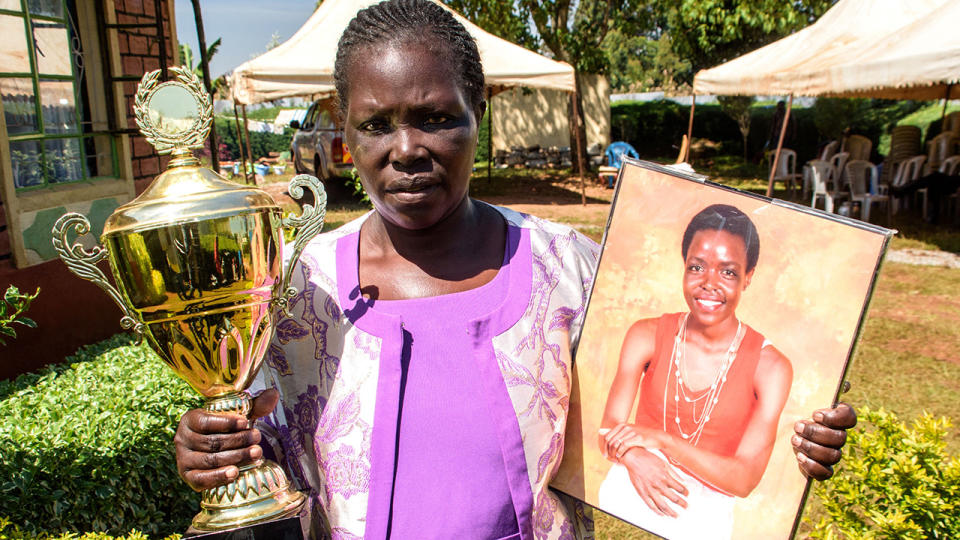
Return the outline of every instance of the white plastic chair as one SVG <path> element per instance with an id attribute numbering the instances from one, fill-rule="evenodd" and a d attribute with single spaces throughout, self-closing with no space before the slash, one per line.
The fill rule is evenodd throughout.
<path id="1" fill-rule="evenodd" d="M 833 189 L 837 192 L 844 190 L 846 186 L 845 166 L 850 157 L 850 154 L 846 152 L 838 152 L 828 160 L 833 169 L 831 177 L 833 184 Z"/>
<path id="2" fill-rule="evenodd" d="M 869 160 L 873 144 L 871 140 L 864 136 L 855 134 L 847 137 L 844 143 L 843 151 L 849 154 L 851 160 Z"/>
<path id="3" fill-rule="evenodd" d="M 952 156 L 946 159 L 941 163 L 940 172 L 949 176 L 955 176 L 960 174 L 960 155 L 956 156 Z M 957 191 L 949 195 L 947 202 L 948 215 L 952 206 L 955 214 L 960 215 L 960 188 Z"/>
<path id="4" fill-rule="evenodd" d="M 851 201 L 860 203 L 862 220 L 866 222 L 870 221 L 871 208 L 874 203 L 889 204 L 889 197 L 879 185 L 879 174 L 876 166 L 868 161 L 864 160 L 853 160 L 846 163 L 846 177 L 848 178 L 851 197 Z"/>
<path id="5" fill-rule="evenodd" d="M 960 168 L 960 156 L 954 155 L 945 158 L 941 161 L 937 171 L 948 176 L 952 176 L 960 173 L 957 168 Z M 928 219 L 929 195 L 928 188 L 922 188 L 917 190 L 917 196 L 922 195 L 922 215 L 925 221 Z M 952 193 L 948 198 L 946 202 L 948 209 L 954 202 L 958 195 L 957 193 Z"/>
<path id="6" fill-rule="evenodd" d="M 792 196 L 794 185 L 801 176 L 796 173 L 796 152 L 790 149 L 782 148 L 777 166 L 777 170 L 773 178 L 774 182 L 780 181 L 784 182 L 788 195 Z M 769 154 L 769 158 L 772 162 L 775 156 L 775 151 Z"/>
<path id="7" fill-rule="evenodd" d="M 829 162 L 821 160 L 812 160 L 807 163 L 809 173 L 809 177 L 812 183 L 813 194 L 810 204 L 812 208 L 816 208 L 818 199 L 824 198 L 824 208 L 828 213 L 833 213 L 835 194 L 828 185 L 833 174 L 833 167 Z"/>
<path id="8" fill-rule="evenodd" d="M 942 161 L 938 171 L 946 175 L 951 176 L 960 174 L 960 155 L 955 155 L 947 158 Z"/>
<path id="9" fill-rule="evenodd" d="M 826 161 L 833 157 L 839 149 L 840 142 L 836 140 L 833 140 L 826 144 L 822 149 L 820 155 L 818 159 Z"/>
<path id="10" fill-rule="evenodd" d="M 895 188 L 903 186 L 919 177 L 926 159 L 926 155 L 919 155 L 899 163 L 892 182 L 891 186 Z M 890 214 L 894 214 L 898 212 L 899 200 L 903 198 L 892 193 L 891 194 Z"/>
<path id="11" fill-rule="evenodd" d="M 926 167 L 924 172 L 928 173 L 939 170 L 940 164 L 943 160 L 957 153 L 958 137 L 951 132 L 945 132 L 939 134 L 927 143 L 928 150 L 927 155 Z"/>

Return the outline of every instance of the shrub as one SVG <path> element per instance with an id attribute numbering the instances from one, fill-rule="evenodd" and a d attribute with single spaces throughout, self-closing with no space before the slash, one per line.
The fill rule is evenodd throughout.
<path id="1" fill-rule="evenodd" d="M 879 147 L 880 137 L 901 118 L 918 108 L 922 102 L 870 99 L 831 99 L 821 98 L 810 108 L 794 107 L 791 112 L 791 122 L 796 124 L 796 138 L 786 146 L 797 151 L 799 164 L 815 158 L 821 145 L 848 126 L 855 133 L 866 136 L 874 142 L 874 155 Z M 623 140 L 633 145 L 643 158 L 673 157 L 677 155 L 682 137 L 687 131 L 690 107 L 669 101 L 662 100 L 646 102 L 619 101 L 611 104 L 611 140 Z M 743 142 L 737 123 L 724 113 L 718 105 L 698 104 L 695 111 L 693 135 L 695 139 L 703 138 L 721 144 L 721 153 L 729 155 L 746 155 L 755 160 L 761 156 L 770 133 L 774 108 L 772 104 L 756 103 L 750 110 L 750 134 L 747 144 L 747 152 L 743 152 Z M 774 138 L 770 150 L 777 144 Z"/>
<path id="2" fill-rule="evenodd" d="M 62 364 L 9 381 L 0 381 L 0 513 L 28 533 L 55 533 L 89 531 L 124 534 L 134 528 L 150 535 L 164 535 L 185 530 L 198 508 L 199 497 L 177 475 L 172 440 L 177 421 L 185 410 L 199 405 L 200 397 L 163 365 L 145 344 L 135 345 L 123 334 L 82 349 Z"/>
<path id="3" fill-rule="evenodd" d="M 9 519 L 0 516 L 0 540 L 148 540 L 148 537 L 139 531 L 133 530 L 128 534 L 121 536 L 113 536 L 103 533 L 86 533 L 79 535 L 72 533 L 67 533 L 52 535 L 45 533 L 41 533 L 35 534 L 24 531 L 11 523 Z M 181 534 L 173 534 L 163 540 L 181 540 Z"/>
<path id="4" fill-rule="evenodd" d="M 645 102 L 616 102 L 611 105 L 611 130 L 612 140 L 623 140 L 634 146 L 643 158 L 675 157 L 679 150 L 680 141 L 687 131 L 690 107 L 665 100 Z M 721 145 L 721 153 L 731 155 L 743 155 L 743 138 L 737 122 L 724 113 L 719 105 L 709 104 L 698 104 L 695 109 L 693 135 L 695 139 L 707 139 Z M 790 145 L 803 160 L 813 158 L 821 141 L 808 109 L 794 108 L 791 113 L 791 122 L 797 122 L 797 138 Z M 761 156 L 770 130 L 774 107 L 756 103 L 750 110 L 750 133 L 746 155 L 754 159 Z"/>
<path id="5" fill-rule="evenodd" d="M 5 292 L 3 298 L 0 298 L 0 345 L 6 345 L 2 336 L 16 338 L 17 334 L 13 327 L 14 324 L 19 324 L 31 328 L 36 328 L 36 323 L 31 319 L 23 315 L 29 308 L 31 303 L 40 293 L 39 287 L 34 294 L 22 294 L 16 286 L 10 285 Z"/>
<path id="6" fill-rule="evenodd" d="M 927 414 L 917 419 L 908 427 L 893 414 L 880 409 L 876 412 L 865 407 L 859 416 L 869 427 L 851 431 L 844 457 L 833 480 L 817 484 L 815 490 L 830 517 L 823 519 L 816 525 L 811 537 L 823 539 L 845 538 L 858 539 L 919 539 L 960 538 L 960 460 L 948 454 L 944 438 L 950 421 L 945 418 L 936 419 Z"/>

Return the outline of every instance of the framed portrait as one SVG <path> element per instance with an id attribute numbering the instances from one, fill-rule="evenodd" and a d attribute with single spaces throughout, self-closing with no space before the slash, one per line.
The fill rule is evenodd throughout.
<path id="1" fill-rule="evenodd" d="M 795 423 L 836 402 L 888 241 L 893 231 L 859 221 L 744 192 L 650 163 L 628 160 L 621 170 L 574 362 L 571 397 L 563 460 L 551 487 L 667 539 L 789 538 L 795 529 L 808 485 L 790 445 Z"/>

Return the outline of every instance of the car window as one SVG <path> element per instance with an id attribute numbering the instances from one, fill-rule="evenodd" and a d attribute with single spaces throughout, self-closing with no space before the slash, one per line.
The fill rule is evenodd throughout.
<path id="1" fill-rule="evenodd" d="M 320 112 L 318 120 L 318 127 L 321 129 L 334 129 L 336 128 L 331 114 L 328 110 L 324 110 Z"/>
<path id="2" fill-rule="evenodd" d="M 316 121 L 317 114 L 319 109 L 315 103 L 308 111 L 304 118 L 304 120 L 301 125 L 301 129 L 306 130 L 312 129 Z"/>

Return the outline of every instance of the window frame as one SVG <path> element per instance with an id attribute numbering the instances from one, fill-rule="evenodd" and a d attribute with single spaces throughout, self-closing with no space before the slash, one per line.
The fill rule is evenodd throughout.
<path id="1" fill-rule="evenodd" d="M 16 178 L 9 179 L 17 195 L 49 190 L 54 187 L 120 177 L 120 163 L 116 137 L 92 128 L 96 122 L 91 113 L 88 121 L 84 121 L 89 104 L 84 102 L 94 99 L 85 88 L 96 82 L 91 79 L 92 70 L 86 69 L 79 73 L 76 57 L 80 55 L 80 62 L 85 66 L 87 52 L 83 48 L 79 22 L 75 18 L 81 16 L 77 11 L 81 6 L 69 6 L 67 0 L 58 0 L 62 10 L 62 17 L 31 14 L 27 0 L 20 0 L 20 11 L 0 9 L 0 15 L 19 17 L 22 21 L 30 72 L 0 72 L 0 78 L 7 79 L 11 78 L 30 79 L 33 88 L 34 108 L 37 130 L 30 133 L 12 135 L 8 131 L 3 134 L 8 154 L 12 156 L 12 143 L 36 141 L 38 145 L 38 159 L 42 183 L 26 186 L 16 186 Z M 66 32 L 71 74 L 50 75 L 39 73 L 36 41 L 34 37 L 34 21 L 62 24 Z M 72 133 L 48 133 L 47 123 L 44 118 L 43 105 L 40 89 L 42 81 L 59 81 L 71 83 L 74 108 L 73 116 L 76 128 Z M 53 173 L 52 153 L 47 150 L 47 141 L 75 140 L 79 148 L 79 178 L 67 180 L 57 180 Z M 91 174 L 87 149 L 88 142 L 97 145 L 108 143 L 110 156 L 110 175 Z M 102 41 L 99 46 L 107 46 Z"/>

